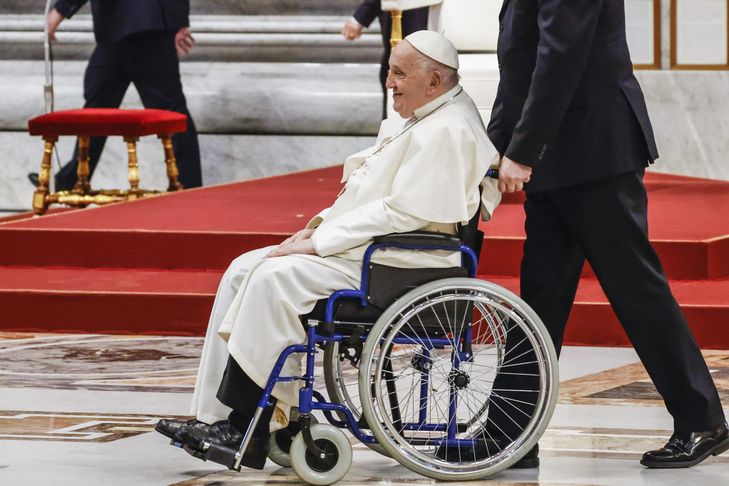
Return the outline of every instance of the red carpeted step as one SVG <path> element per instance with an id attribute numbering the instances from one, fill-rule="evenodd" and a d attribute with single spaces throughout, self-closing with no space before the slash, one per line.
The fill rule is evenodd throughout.
<path id="1" fill-rule="evenodd" d="M 729 349 L 729 279 L 718 280 L 682 281 L 671 281 L 670 285 L 676 299 L 679 303 L 700 346 L 712 349 Z M 597 280 L 590 278 L 583 278 L 580 283 L 568 324 L 565 343 L 575 345 L 614 346 L 630 346 L 629 342 Z M 502 286 L 518 294 L 519 290 L 519 279 L 514 277 L 480 276 L 478 277 Z"/>
<path id="2" fill-rule="evenodd" d="M 335 167 L 282 176 L 191 190 L 165 196 L 104 207 L 70 211 L 64 213 L 0 224 L 0 265 L 48 265 L 94 267 L 224 269 L 228 262 L 244 251 L 278 242 L 305 225 L 310 217 L 329 204 L 341 187 L 339 180 L 341 168 Z M 649 217 L 650 235 L 670 278 L 681 279 L 717 278 L 729 275 L 729 183 L 656 174 L 648 174 L 647 181 L 650 203 Z M 480 273 L 510 276 L 518 275 L 524 235 L 524 217 L 521 205 L 523 194 L 508 195 L 492 220 L 484 226 L 486 237 Z"/>
<path id="3" fill-rule="evenodd" d="M 221 273 L 208 271 L 172 271 L 116 269 L 32 268 L 0 268 L 0 306 L 3 310 L 0 325 L 5 330 L 72 332 L 141 333 L 155 334 L 203 335 Z M 671 285 L 675 295 L 688 319 L 692 329 L 702 347 L 726 349 L 729 344 L 729 279 L 707 281 L 673 281 Z M 625 346 L 629 343 L 596 280 L 582 279 L 567 330 L 566 343 L 581 345 L 610 345 Z M 518 279 L 513 277 L 481 276 L 485 279 L 518 293 Z"/>
<path id="4" fill-rule="evenodd" d="M 10 213 L 4 216 L 0 212 L 0 225 L 17 222 L 25 220 L 29 220 L 37 217 L 33 211 L 26 211 L 24 212 L 14 213 Z M 46 215 L 63 213 L 74 210 L 72 208 L 60 207 L 50 208 L 46 213 Z"/>
<path id="5" fill-rule="evenodd" d="M 729 277 L 729 182 L 650 173 L 646 175 L 646 186 L 649 197 L 649 235 L 670 279 L 693 279 Z M 496 211 L 492 220 L 481 226 L 486 235 L 479 272 L 483 274 L 511 276 L 518 275 L 524 238 L 524 213 L 518 198 L 512 196 L 510 200 L 505 200 L 516 204 L 502 204 Z M 585 276 L 595 276 L 588 268 Z"/>
<path id="6" fill-rule="evenodd" d="M 0 267 L 0 328 L 4 330 L 71 332 L 90 332 L 199 335 L 204 332 L 221 273 L 210 271 L 166 271 L 162 270 Z"/>
<path id="7" fill-rule="evenodd" d="M 145 200 L 85 210 L 59 210 L 38 219 L 25 214 L 0 222 L 0 329 L 191 334 L 204 332 L 219 276 L 230 261 L 247 250 L 277 243 L 304 225 L 308 219 L 329 203 L 340 189 L 341 168 L 337 167 L 252 181 L 196 189 Z M 729 347 L 729 183 L 654 174 L 647 175 L 650 234 L 670 278 L 692 280 L 671 282 L 700 342 L 707 347 Z M 523 194 L 508 195 L 492 220 L 484 226 L 486 238 L 479 272 L 512 289 L 518 286 L 517 277 L 524 236 Z M 583 281 L 571 319 L 568 343 L 612 345 L 628 344 L 595 280 L 587 278 Z"/>
<path id="8" fill-rule="evenodd" d="M 705 240 L 690 241 L 663 240 L 651 239 L 651 243 L 658 254 L 668 278 L 685 280 L 690 279 L 696 279 L 719 278 L 729 276 L 729 235 Z M 493 236 L 496 232 L 491 228 L 484 228 L 486 232 L 478 272 L 484 274 L 507 276 L 518 276 L 523 251 L 524 237 L 506 236 Z M 596 277 L 587 263 L 583 273 L 584 277 Z"/>

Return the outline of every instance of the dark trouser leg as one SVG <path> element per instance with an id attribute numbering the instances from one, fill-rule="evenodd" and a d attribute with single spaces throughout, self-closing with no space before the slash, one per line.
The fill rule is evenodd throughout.
<path id="1" fill-rule="evenodd" d="M 233 409 L 229 417 L 232 424 L 241 432 L 245 432 L 254 415 L 263 391 L 259 386 L 248 377 L 233 358 L 230 356 L 218 391 L 216 396 L 220 402 Z M 255 437 L 267 437 L 269 433 L 269 423 L 272 417 L 274 406 L 269 406 L 265 410 L 254 432 Z"/>
<path id="2" fill-rule="evenodd" d="M 387 118 L 387 92 L 386 83 L 389 67 L 389 60 L 391 49 L 390 45 L 391 29 L 391 13 L 389 11 L 380 13 L 379 18 L 384 51 L 381 61 L 379 77 L 383 94 L 383 119 Z M 403 37 L 417 31 L 427 29 L 428 19 L 428 7 L 404 11 L 402 21 Z"/>
<path id="3" fill-rule="evenodd" d="M 164 109 L 187 115 L 187 131 L 173 135 L 173 146 L 179 172 L 179 180 L 185 189 L 202 186 L 202 176 L 198 140 L 196 128 L 188 110 L 180 79 L 179 62 L 174 43 L 175 32 L 152 32 L 133 36 L 120 41 L 124 48 L 124 66 L 139 93 L 140 97 L 145 108 Z"/>
<path id="4" fill-rule="evenodd" d="M 647 237 L 647 197 L 642 181 L 643 170 L 621 175 L 553 192 L 553 199 L 572 232 L 576 235 L 616 314 L 673 418 L 675 430 L 684 432 L 709 430 L 723 422 L 724 417 L 717 391 L 704 360 L 682 313 L 671 292 L 661 265 Z"/>
<path id="5" fill-rule="evenodd" d="M 527 236 L 521 268 L 521 296 L 540 317 L 547 328 L 558 353 L 561 347 L 566 324 L 572 305 L 585 258 L 548 195 L 542 194 L 529 194 L 525 203 L 526 220 L 525 227 Z M 536 403 L 534 393 L 510 391 L 515 390 L 538 390 L 538 367 L 534 362 L 536 358 L 524 332 L 510 323 L 502 372 L 497 375 L 493 385 L 492 402 L 495 406 L 489 408 L 489 421 L 488 428 L 492 434 L 501 435 L 514 439 L 528 423 L 534 407 L 521 402 Z"/>
<path id="6" fill-rule="evenodd" d="M 84 81 L 84 108 L 119 108 L 130 82 L 121 68 L 118 51 L 115 44 L 101 44 L 96 46 L 91 56 L 85 72 Z M 56 190 L 67 190 L 73 187 L 77 179 L 78 157 L 78 143 L 76 143 L 72 160 L 61 168 L 55 177 Z M 93 175 L 105 143 L 107 137 L 91 137 L 89 151 L 89 160 L 90 174 Z"/>
<path id="7" fill-rule="evenodd" d="M 549 333 L 558 356 L 560 354 L 567 321 L 571 310 L 584 264 L 584 256 L 574 236 L 558 213 L 557 209 L 548 194 L 527 195 L 525 205 L 526 221 L 525 225 L 526 239 L 521 267 L 520 282 L 521 296 L 543 321 Z"/>

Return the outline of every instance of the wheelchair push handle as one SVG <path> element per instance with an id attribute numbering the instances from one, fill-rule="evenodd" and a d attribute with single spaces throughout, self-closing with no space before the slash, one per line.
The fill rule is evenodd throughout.
<path id="1" fill-rule="evenodd" d="M 498 168 L 489 168 L 486 173 L 485 177 L 489 178 L 496 179 L 498 180 L 499 176 L 499 172 Z"/>

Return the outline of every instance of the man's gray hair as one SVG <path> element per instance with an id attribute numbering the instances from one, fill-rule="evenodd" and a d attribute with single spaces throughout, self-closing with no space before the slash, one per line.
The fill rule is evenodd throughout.
<path id="1" fill-rule="evenodd" d="M 420 62 L 421 67 L 425 72 L 434 71 L 438 71 L 440 74 L 444 85 L 450 88 L 455 86 L 459 83 L 460 77 L 457 69 L 451 67 L 441 63 L 419 52 L 421 61 Z"/>

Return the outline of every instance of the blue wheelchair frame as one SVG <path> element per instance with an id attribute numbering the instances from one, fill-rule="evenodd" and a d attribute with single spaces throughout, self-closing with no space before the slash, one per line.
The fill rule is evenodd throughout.
<path id="1" fill-rule="evenodd" d="M 318 343 L 341 342 L 348 337 L 335 333 L 331 336 L 319 335 L 316 330 L 320 321 L 309 319 L 306 343 L 288 346 L 281 352 L 264 389 L 255 414 L 248 428 L 238 451 L 221 450 L 212 445 L 207 458 L 236 470 L 240 471 L 243 454 L 251 440 L 253 433 L 266 407 L 272 405 L 271 396 L 274 385 L 282 382 L 305 381 L 299 393 L 299 405 L 301 432 L 308 450 L 318 456 L 324 457 L 325 453 L 315 444 L 310 432 L 311 414 L 312 410 L 321 410 L 331 425 L 348 429 L 363 443 L 376 444 L 376 437 L 364 433 L 349 408 L 342 404 L 327 402 L 323 395 L 314 389 L 314 379 L 316 347 Z M 334 323 L 334 305 L 338 299 L 358 299 L 362 308 L 367 306 L 367 290 L 370 262 L 374 252 L 383 248 L 394 248 L 416 251 L 431 250 L 461 251 L 461 266 L 468 270 L 468 276 L 472 278 L 476 275 L 478 257 L 470 247 L 462 243 L 457 249 L 453 245 L 433 244 L 379 243 L 375 242 L 368 247 L 363 258 L 362 276 L 359 290 L 348 289 L 336 291 L 327 300 L 324 323 Z M 422 443 L 440 446 L 444 443 L 449 447 L 464 446 L 475 446 L 477 441 L 473 439 L 456 439 L 458 425 L 456 420 L 457 402 L 457 392 L 451 387 L 449 399 L 449 424 L 427 424 L 428 372 L 423 369 L 421 373 L 420 404 L 418 422 L 401 424 L 401 430 L 447 431 L 447 439 L 423 439 Z M 286 359 L 294 353 L 306 354 L 306 369 L 303 376 L 280 376 Z M 454 349 L 452 353 L 453 368 L 458 369 L 461 363 L 470 359 L 472 355 L 463 348 L 470 349 L 472 336 L 470 327 L 465 330 L 461 350 Z M 430 350 L 461 342 L 461 336 L 454 336 L 453 340 L 445 338 L 428 338 L 428 342 L 421 341 L 424 357 L 429 360 Z M 489 168 L 484 176 L 498 180 L 499 174 L 498 169 Z M 393 338 L 393 344 L 413 344 L 413 338 Z M 331 412 L 341 412 L 346 418 L 346 422 L 335 419 Z M 479 211 L 468 225 L 477 228 Z"/>
<path id="2" fill-rule="evenodd" d="M 351 411 L 343 404 L 327 402 L 324 396 L 314 389 L 314 380 L 316 347 L 318 343 L 341 342 L 348 337 L 341 334 L 326 336 L 317 333 L 318 320 L 308 320 L 307 343 L 288 346 L 281 353 L 270 375 L 257 406 L 257 410 L 237 453 L 231 469 L 240 470 L 243 453 L 246 449 L 264 409 L 272 404 L 271 395 L 275 385 L 282 382 L 303 381 L 304 385 L 299 392 L 299 421 L 307 448 L 316 455 L 322 452 L 312 439 L 309 428 L 312 410 L 321 410 L 331 425 L 348 429 L 363 443 L 376 444 L 375 436 L 365 434 Z M 474 446 L 477 441 L 473 439 L 456 439 L 458 421 L 455 420 L 457 407 L 457 391 L 451 386 L 449 401 L 449 419 L 447 424 L 427 423 L 428 371 L 421 371 L 419 422 L 402 424 L 402 430 L 447 431 L 447 439 L 422 439 L 423 444 L 439 446 L 444 443 L 450 447 L 461 446 L 465 447 Z M 363 308 L 367 306 L 367 288 L 371 258 L 375 251 L 385 248 L 393 248 L 416 251 L 431 250 L 444 250 L 457 251 L 454 246 L 433 244 L 423 245 L 412 245 L 401 243 L 373 243 L 367 248 L 363 260 L 361 283 L 358 290 L 351 289 L 335 291 L 327 300 L 324 322 L 334 323 L 334 304 L 340 299 L 357 299 Z M 306 368 L 303 376 L 280 376 L 287 357 L 296 353 L 306 354 Z M 467 270 L 469 277 L 475 278 L 478 258 L 470 247 L 462 244 L 456 249 L 461 252 L 461 266 Z M 423 354 L 428 358 L 430 350 L 462 341 L 459 335 L 453 340 L 446 338 L 431 338 L 420 343 L 423 347 Z M 453 369 L 459 369 L 460 363 L 469 360 L 470 353 L 454 349 L 452 356 Z M 393 344 L 413 344 L 413 338 L 394 338 Z M 472 337 L 470 327 L 465 330 L 463 337 L 464 344 L 470 344 Z M 346 421 L 337 420 L 331 412 L 340 412 L 346 417 Z M 228 466 L 233 461 L 226 460 Z"/>

